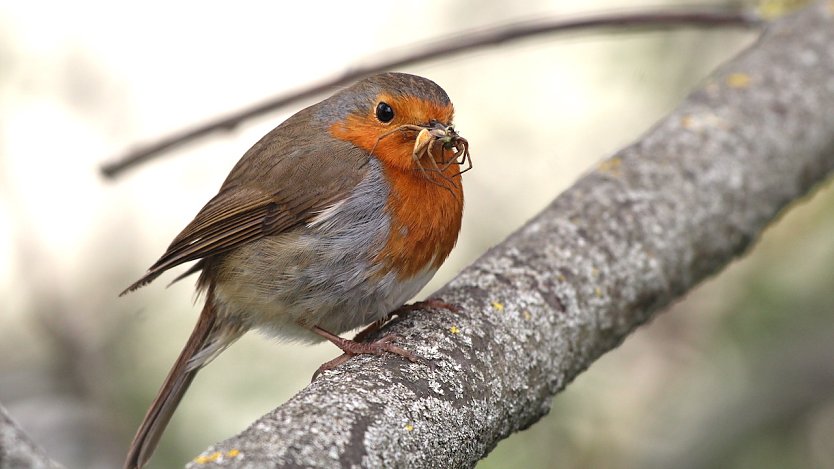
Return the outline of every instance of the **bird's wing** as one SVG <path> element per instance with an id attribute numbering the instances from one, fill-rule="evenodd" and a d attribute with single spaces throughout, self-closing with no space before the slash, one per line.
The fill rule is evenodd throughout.
<path id="1" fill-rule="evenodd" d="M 296 148 L 288 153 L 280 142 L 269 141 L 270 134 L 249 151 L 232 171 L 218 194 L 206 204 L 189 225 L 176 237 L 163 255 L 151 266 L 146 274 L 123 292 L 125 294 L 149 283 L 168 269 L 186 262 L 224 253 L 241 245 L 269 235 L 277 234 L 309 221 L 324 210 L 346 197 L 362 178 L 366 168 L 367 156 L 354 147 L 329 146 L 327 155 L 315 156 L 309 152 L 320 153 L 316 148 Z M 190 269 L 183 277 L 201 269 L 202 261 Z"/>

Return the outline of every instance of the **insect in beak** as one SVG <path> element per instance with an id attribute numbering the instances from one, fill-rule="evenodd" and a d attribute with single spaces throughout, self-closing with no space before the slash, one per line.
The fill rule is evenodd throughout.
<path id="1" fill-rule="evenodd" d="M 419 170 L 430 180 L 434 181 L 433 177 L 428 176 L 427 170 L 439 175 L 446 183 L 455 185 L 453 178 L 458 177 L 464 172 L 469 170 L 472 166 L 468 141 L 459 135 L 452 126 L 445 126 L 439 123 L 434 123 L 428 127 L 421 127 L 416 137 L 412 155 L 414 161 Z M 446 170 L 454 163 L 461 165 L 467 164 L 467 167 L 452 175 L 446 174 Z M 424 168 L 422 161 L 425 156 L 432 167 Z M 453 151 L 451 157 L 446 157 L 447 151 Z"/>
<path id="2" fill-rule="evenodd" d="M 427 126 L 422 126 L 406 124 L 399 126 L 380 136 L 377 142 L 390 135 L 397 132 L 417 132 L 412 153 L 412 158 L 416 167 L 425 177 L 429 181 L 450 190 L 457 185 L 454 179 L 472 168 L 472 164 L 468 141 L 459 135 L 453 126 L 446 126 L 440 123 L 434 122 Z M 447 174 L 447 170 L 456 163 L 460 166 L 466 165 L 466 167 L 453 174 Z M 448 151 L 452 151 L 451 155 L 447 157 Z M 424 159 L 428 164 L 424 167 Z M 439 182 L 436 177 L 440 178 Z"/>

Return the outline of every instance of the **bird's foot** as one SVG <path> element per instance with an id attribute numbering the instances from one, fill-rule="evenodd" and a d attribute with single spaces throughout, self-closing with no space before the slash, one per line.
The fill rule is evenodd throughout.
<path id="1" fill-rule="evenodd" d="M 338 347 L 343 351 L 342 355 L 321 365 L 314 374 L 312 380 L 314 381 L 319 375 L 325 371 L 331 370 L 342 364 L 354 356 L 367 354 L 380 355 L 387 353 L 391 353 L 404 358 L 412 362 L 418 362 L 419 358 L 414 354 L 391 343 L 398 337 L 393 334 L 389 334 L 376 341 L 367 343 L 346 339 L 331 333 L 317 326 L 311 329 Z"/>
<path id="2" fill-rule="evenodd" d="M 354 356 L 366 354 L 382 355 L 387 352 L 403 357 L 412 362 L 419 362 L 418 357 L 412 353 L 393 344 L 396 336 L 392 334 L 387 335 L 376 341 L 368 343 L 364 342 L 368 336 L 380 329 L 388 321 L 395 317 L 402 317 L 414 311 L 427 308 L 446 309 L 458 314 L 462 309 L 454 304 L 448 303 L 438 298 L 433 298 L 404 305 L 390 313 L 385 317 L 372 323 L 357 334 L 353 340 L 345 339 L 316 326 L 311 330 L 331 342 L 343 351 L 342 355 L 321 365 L 314 374 L 312 380 L 315 380 L 322 372 L 334 369 L 347 361 Z"/>

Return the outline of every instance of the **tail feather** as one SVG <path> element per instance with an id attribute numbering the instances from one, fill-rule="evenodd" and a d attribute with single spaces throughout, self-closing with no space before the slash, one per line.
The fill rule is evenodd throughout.
<path id="1" fill-rule="evenodd" d="M 192 333 L 147 412 L 131 444 L 123 469 L 140 469 L 147 463 L 154 451 L 161 436 L 183 396 L 199 370 L 215 356 L 238 338 L 244 331 L 219 323 L 213 307 L 211 295 L 208 295 L 204 308 Z"/>

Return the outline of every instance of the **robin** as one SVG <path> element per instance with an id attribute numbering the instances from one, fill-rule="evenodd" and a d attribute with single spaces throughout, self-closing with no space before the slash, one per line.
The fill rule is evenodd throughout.
<path id="1" fill-rule="evenodd" d="M 198 261 L 176 280 L 200 271 L 196 289 L 205 296 L 205 304 L 192 333 L 143 420 L 130 447 L 124 468 L 141 468 L 151 456 L 164 429 L 196 373 L 249 329 L 259 329 L 271 336 L 308 342 L 328 340 L 344 351 L 343 358 L 329 363 L 334 366 L 352 355 L 393 353 L 414 361 L 415 355 L 394 345 L 391 335 L 367 344 L 342 338 L 337 334 L 383 320 L 416 294 L 432 277 L 454 247 L 461 225 L 463 195 L 460 174 L 470 167 L 468 144 L 452 127 L 453 106 L 445 91 L 429 79 L 401 73 L 383 73 L 365 79 L 293 115 L 258 141 L 236 164 L 219 190 L 177 237 L 146 274 L 122 293 L 127 293 L 147 284 L 172 267 L 194 260 Z"/>

